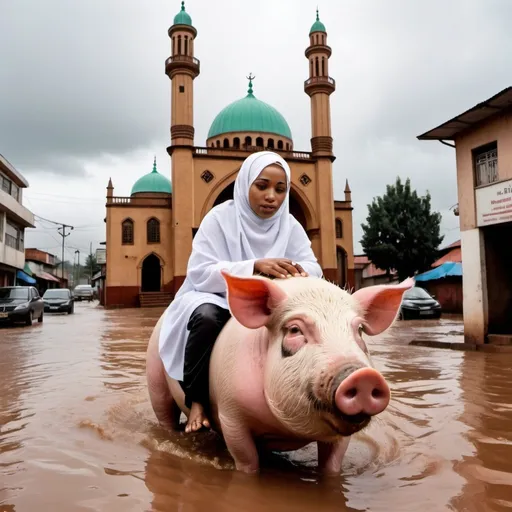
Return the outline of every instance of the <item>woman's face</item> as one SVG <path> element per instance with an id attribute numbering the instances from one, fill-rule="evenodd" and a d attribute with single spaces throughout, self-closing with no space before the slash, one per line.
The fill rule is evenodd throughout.
<path id="1" fill-rule="evenodd" d="M 249 202 L 251 207 L 255 214 L 262 218 L 270 218 L 278 211 L 286 196 L 287 191 L 286 174 L 282 167 L 276 164 L 272 164 L 263 169 L 262 171 L 252 184 L 249 190 Z"/>

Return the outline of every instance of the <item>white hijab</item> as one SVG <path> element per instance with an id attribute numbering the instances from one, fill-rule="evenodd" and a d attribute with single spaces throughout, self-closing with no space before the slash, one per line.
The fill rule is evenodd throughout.
<path id="1" fill-rule="evenodd" d="M 251 154 L 243 163 L 235 182 L 233 203 L 235 215 L 227 215 L 223 226 L 232 262 L 236 261 L 267 257 L 282 257 L 289 243 L 289 237 L 293 226 L 291 222 L 289 210 L 289 197 L 291 178 L 291 174 L 289 166 L 283 158 L 277 154 L 269 151 L 264 151 Z M 258 216 L 252 209 L 249 202 L 249 193 L 250 187 L 264 169 L 273 164 L 277 164 L 284 169 L 286 177 L 286 196 L 280 207 L 272 217 L 264 219 Z M 228 207 L 227 212 L 232 209 Z"/>

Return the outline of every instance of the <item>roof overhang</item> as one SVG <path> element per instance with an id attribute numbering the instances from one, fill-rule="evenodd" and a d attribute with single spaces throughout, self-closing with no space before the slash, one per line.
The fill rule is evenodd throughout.
<path id="1" fill-rule="evenodd" d="M 418 140 L 449 140 L 454 141 L 458 135 L 467 130 L 475 127 L 495 116 L 503 113 L 512 108 L 512 86 L 503 90 L 494 96 L 480 103 L 463 113 L 453 118 L 441 125 L 417 137 Z"/>
<path id="2" fill-rule="evenodd" d="M 0 170 L 3 170 L 18 186 L 26 188 L 30 185 L 28 182 L 14 167 L 4 156 L 0 154 Z"/>

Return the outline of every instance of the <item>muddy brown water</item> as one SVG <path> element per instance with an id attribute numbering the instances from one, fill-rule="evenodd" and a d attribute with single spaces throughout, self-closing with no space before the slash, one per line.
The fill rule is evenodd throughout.
<path id="1" fill-rule="evenodd" d="M 406 346 L 412 338 L 460 336 L 461 326 L 457 319 L 398 323 L 387 335 L 370 343 L 375 363 L 387 379 L 393 392 L 389 411 L 365 433 L 352 440 L 340 477 L 324 479 L 314 472 L 315 446 L 286 456 L 268 456 L 258 477 L 249 477 L 233 471 L 232 460 L 214 434 L 170 434 L 157 427 L 145 388 L 145 347 L 160 310 L 105 311 L 94 304 L 76 304 L 76 315 L 46 315 L 43 325 L 0 330 L 0 511 L 204 511 L 317 510 L 354 511 L 500 511 L 512 508 L 512 356 L 507 354 L 486 354 Z"/>

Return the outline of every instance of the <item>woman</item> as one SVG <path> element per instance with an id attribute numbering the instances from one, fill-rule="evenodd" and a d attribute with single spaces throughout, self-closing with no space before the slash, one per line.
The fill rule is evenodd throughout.
<path id="1" fill-rule="evenodd" d="M 226 296 L 226 284 L 220 272 L 224 269 L 233 274 L 241 276 L 260 274 L 275 278 L 285 278 L 312 275 L 320 277 L 322 272 L 311 248 L 311 244 L 303 228 L 289 212 L 290 168 L 283 158 L 273 152 L 263 151 L 251 155 L 244 162 L 235 181 L 234 198 L 215 207 L 205 216 L 195 236 L 185 280 L 166 312 L 159 338 L 159 353 L 168 376 L 181 382 L 186 398 L 186 404 L 190 409 L 186 433 L 210 426 L 207 414 L 209 403 L 209 364 L 211 352 L 216 338 L 230 317 Z"/>

